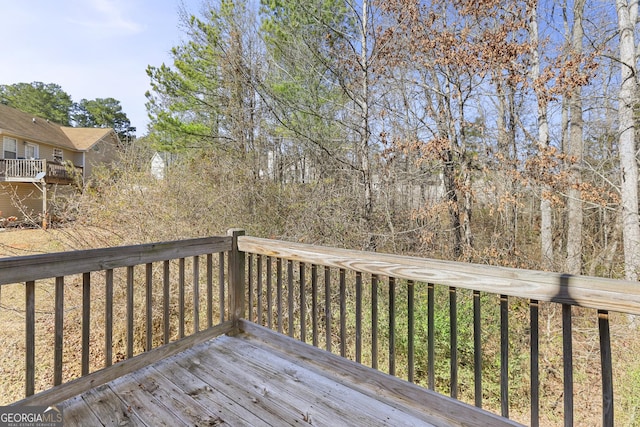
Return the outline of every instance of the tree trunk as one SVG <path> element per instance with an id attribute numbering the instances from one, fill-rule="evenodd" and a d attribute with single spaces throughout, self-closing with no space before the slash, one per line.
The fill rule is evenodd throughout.
<path id="1" fill-rule="evenodd" d="M 553 269 L 553 257 L 552 212 L 550 200 L 545 196 L 549 189 L 545 186 L 541 186 L 540 210 L 541 220 L 540 231 L 541 255 L 542 267 L 547 270 Z M 537 12 L 538 3 L 536 1 L 530 5 L 528 9 L 529 21 L 529 35 L 531 42 L 531 61 L 530 76 L 536 88 L 535 82 L 539 79 L 540 71 L 540 64 L 538 47 L 539 43 Z M 549 129 L 547 117 L 547 103 L 545 95 L 540 93 L 540 89 L 536 89 L 538 126 L 538 140 L 537 142 L 539 153 L 544 154 L 549 145 Z"/>
<path id="2" fill-rule="evenodd" d="M 580 274 L 582 269 L 582 244 L 583 216 L 581 194 L 579 186 L 582 182 L 581 170 L 583 158 L 583 126 L 582 103 L 582 87 L 578 86 L 571 90 L 569 102 L 570 127 L 567 151 L 569 158 L 569 177 L 571 185 L 568 190 L 567 211 L 567 249 L 566 272 L 572 274 Z M 571 51 L 570 56 L 579 62 L 583 51 L 583 38 L 582 17 L 586 0 L 575 0 L 574 5 L 573 16 L 574 20 L 571 32 Z"/>
<path id="3" fill-rule="evenodd" d="M 637 0 L 616 0 L 620 38 L 620 52 L 621 84 L 619 92 L 618 118 L 619 124 L 619 150 L 621 170 L 621 185 L 623 236 L 623 244 L 625 263 L 625 278 L 634 281 L 638 280 L 638 269 L 640 265 L 640 223 L 638 215 L 638 167 L 635 154 L 636 149 L 635 138 L 636 130 L 634 116 L 634 110 L 638 85 L 636 78 L 636 65 L 634 31 L 638 10 Z"/>

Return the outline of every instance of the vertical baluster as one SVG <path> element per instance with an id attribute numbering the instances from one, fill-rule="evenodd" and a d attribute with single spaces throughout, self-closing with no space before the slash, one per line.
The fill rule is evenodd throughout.
<path id="1" fill-rule="evenodd" d="M 127 266 L 127 288 L 126 292 L 127 302 L 127 358 L 132 358 L 134 351 L 134 281 L 134 266 Z"/>
<path id="2" fill-rule="evenodd" d="M 361 364 L 362 350 L 362 274 L 358 271 L 356 274 L 356 287 L 355 291 L 356 293 L 356 334 L 356 362 Z"/>
<path id="3" fill-rule="evenodd" d="M 199 256 L 193 256 L 193 309 L 194 333 L 199 331 L 200 327 L 199 326 L 200 315 L 199 304 Z"/>
<path id="4" fill-rule="evenodd" d="M 501 345 L 500 356 L 501 366 L 500 379 L 501 413 L 503 417 L 508 418 L 509 416 L 509 397 L 508 374 L 509 337 L 508 330 L 509 326 L 508 317 L 508 295 L 500 295 L 500 347 Z"/>
<path id="5" fill-rule="evenodd" d="M 293 263 L 290 259 L 287 262 L 287 275 L 288 297 L 288 335 L 292 338 L 294 335 L 294 304 L 293 297 L 294 299 L 293 284 Z"/>
<path id="6" fill-rule="evenodd" d="M 415 358 L 414 341 L 414 310 L 415 288 L 414 281 L 407 281 L 408 293 L 407 293 L 408 327 L 408 337 L 407 335 L 408 343 L 408 381 L 414 383 L 415 370 L 414 369 L 415 365 L 414 356 Z"/>
<path id="7" fill-rule="evenodd" d="M 598 310 L 598 322 L 599 328 L 602 382 L 602 400 L 603 412 L 602 417 L 603 421 L 602 425 L 606 427 L 610 427 L 614 425 L 613 385 L 612 374 L 612 356 L 611 349 L 608 311 L 602 310 Z"/>
<path id="8" fill-rule="evenodd" d="M 168 344 L 170 340 L 170 261 L 166 259 L 163 263 L 163 343 Z"/>
<path id="9" fill-rule="evenodd" d="M 372 275 L 371 280 L 371 343 L 372 363 L 371 365 L 373 369 L 378 369 L 378 280 L 379 280 L 377 275 Z"/>
<path id="10" fill-rule="evenodd" d="M 224 252 L 219 252 L 219 267 L 218 269 L 219 277 L 218 281 L 219 285 L 219 311 L 220 323 L 223 323 L 225 320 L 225 269 L 225 257 Z"/>
<path id="11" fill-rule="evenodd" d="M 112 342 L 113 332 L 113 280 L 114 276 L 113 269 L 106 270 L 105 303 L 105 367 L 111 366 L 113 360 L 112 356 L 113 348 Z"/>
<path id="12" fill-rule="evenodd" d="M 306 342 L 306 292 L 305 263 L 299 263 L 299 283 L 300 305 L 300 339 L 302 342 Z"/>
<path id="13" fill-rule="evenodd" d="M 346 269 L 340 269 L 339 277 L 340 307 L 340 353 L 342 357 L 346 357 L 346 293 Z"/>
<path id="14" fill-rule="evenodd" d="M 449 300 L 450 334 L 450 388 L 451 386 L 450 394 L 452 398 L 457 399 L 458 393 L 458 365 L 457 336 L 457 292 L 455 287 L 449 287 Z"/>
<path id="15" fill-rule="evenodd" d="M 276 267 L 276 288 L 277 322 L 277 328 L 279 333 L 283 333 L 283 267 L 281 258 L 277 258 Z M 269 297 L 271 301 L 271 291 L 269 291 Z M 268 277 L 270 277 L 270 273 L 268 273 Z M 270 313 L 271 313 L 271 308 L 269 309 Z"/>
<path id="16" fill-rule="evenodd" d="M 572 350 L 572 318 L 571 305 L 567 304 L 562 304 L 562 318 L 563 340 L 563 360 L 564 382 L 564 426 L 573 426 L 574 422 L 573 417 L 573 373 Z"/>
<path id="17" fill-rule="evenodd" d="M 428 343 L 427 347 L 428 357 L 428 388 L 435 391 L 435 325 L 435 316 L 434 311 L 435 293 L 434 291 L 435 287 L 433 283 L 429 283 L 427 288 L 428 296 L 427 294 L 428 302 L 427 300 L 428 308 L 428 334 L 427 339 Z"/>
<path id="18" fill-rule="evenodd" d="M 530 363 L 531 379 L 530 383 L 531 391 L 531 427 L 537 427 L 539 424 L 539 328 L 539 300 L 530 300 Z"/>
<path id="19" fill-rule="evenodd" d="M 318 299 L 317 276 L 317 265 L 313 264 L 311 272 L 312 276 L 311 282 L 312 288 L 312 344 L 317 347 L 318 345 L 318 304 L 317 297 Z"/>
<path id="20" fill-rule="evenodd" d="M 207 254 L 206 269 L 206 283 L 207 305 L 207 327 L 210 328 L 213 326 L 213 254 Z"/>
<path id="21" fill-rule="evenodd" d="M 270 330 L 273 326 L 273 321 L 272 317 L 273 313 L 272 290 L 272 262 L 271 257 L 267 257 L 267 325 Z M 280 319 L 282 315 L 281 309 L 279 306 L 277 315 Z M 279 322 L 282 320 L 278 320 Z"/>
<path id="22" fill-rule="evenodd" d="M 256 290 L 257 308 L 256 323 L 263 326 L 263 306 L 262 302 L 263 294 L 263 280 L 262 255 L 258 254 L 256 262 L 257 262 L 257 271 L 256 273 L 257 277 Z"/>
<path id="23" fill-rule="evenodd" d="M 247 291 L 248 295 L 247 302 L 248 303 L 247 318 L 251 322 L 253 318 L 254 307 L 253 286 L 253 262 L 254 256 L 251 252 L 248 257 L 248 270 Z"/>
<path id="24" fill-rule="evenodd" d="M 147 263 L 145 267 L 146 296 L 146 351 L 153 349 L 153 344 L 152 340 L 153 336 L 153 312 L 152 314 L 153 302 L 152 288 L 153 278 L 152 263 Z"/>
<path id="25" fill-rule="evenodd" d="M 55 282 L 55 328 L 54 363 L 54 385 L 58 385 L 62 383 L 62 371 L 63 341 L 64 291 L 64 277 L 56 277 Z"/>
<path id="26" fill-rule="evenodd" d="M 389 277 L 389 287 L 388 291 L 389 299 L 389 364 L 389 374 L 395 376 L 395 277 Z"/>
<path id="27" fill-rule="evenodd" d="M 90 334 L 90 328 L 91 296 L 90 285 L 91 287 L 90 273 L 88 272 L 83 273 L 83 283 L 82 287 L 83 291 L 82 316 L 82 344 L 81 367 L 81 375 L 83 376 L 89 374 Z"/>
<path id="28" fill-rule="evenodd" d="M 26 351 L 25 360 L 26 358 L 25 367 L 26 372 L 25 381 L 25 394 L 27 397 L 34 394 L 35 376 L 35 281 L 27 281 L 25 284 L 25 306 L 26 311 L 25 316 L 25 339 Z"/>
<path id="29" fill-rule="evenodd" d="M 183 338 L 185 335 L 185 259 L 180 257 L 179 261 L 178 294 L 178 314 L 179 318 L 178 322 L 179 334 L 179 338 Z"/>
<path id="30" fill-rule="evenodd" d="M 329 267 L 325 265 L 324 272 L 325 296 L 325 332 L 326 350 L 331 353 L 332 350 L 332 320 L 331 297 L 331 272 Z"/>
<path id="31" fill-rule="evenodd" d="M 474 290 L 473 293 L 473 310 L 474 328 L 473 332 L 474 340 L 474 384 L 475 406 L 482 409 L 482 346 L 481 323 L 481 298 L 480 291 Z"/>

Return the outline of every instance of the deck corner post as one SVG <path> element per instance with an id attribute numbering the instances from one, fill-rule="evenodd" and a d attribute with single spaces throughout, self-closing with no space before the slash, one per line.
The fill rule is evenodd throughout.
<path id="1" fill-rule="evenodd" d="M 238 250 L 238 236 L 245 236 L 245 230 L 235 228 L 227 230 L 227 235 L 232 237 L 232 248 L 229 254 L 229 286 L 228 290 L 229 294 L 229 312 L 233 325 L 232 334 L 237 334 L 239 331 L 239 320 L 244 318 L 244 304 L 245 282 L 245 253 Z"/>

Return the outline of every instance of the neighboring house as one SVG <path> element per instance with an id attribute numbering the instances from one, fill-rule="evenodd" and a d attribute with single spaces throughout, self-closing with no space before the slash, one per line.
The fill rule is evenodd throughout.
<path id="1" fill-rule="evenodd" d="M 151 159 L 151 173 L 156 179 L 160 180 L 164 179 L 166 172 L 171 165 L 177 161 L 177 153 L 161 152 L 155 152 Z"/>
<path id="2" fill-rule="evenodd" d="M 21 218 L 28 214 L 46 218 L 47 208 L 47 193 L 54 187 L 82 184 L 90 175 L 94 165 L 111 162 L 115 157 L 116 148 L 120 142 L 114 130 L 107 128 L 79 128 L 65 127 L 0 104 L 0 143 L 2 147 L 0 154 L 0 219 L 14 216 Z"/>

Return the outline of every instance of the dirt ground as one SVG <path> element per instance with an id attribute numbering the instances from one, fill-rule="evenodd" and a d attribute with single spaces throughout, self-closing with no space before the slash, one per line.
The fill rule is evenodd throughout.
<path id="1" fill-rule="evenodd" d="M 28 229 L 0 229 L 0 257 L 30 255 L 40 253 L 46 253 L 64 250 L 64 246 L 59 240 L 60 232 L 56 230 Z"/>

